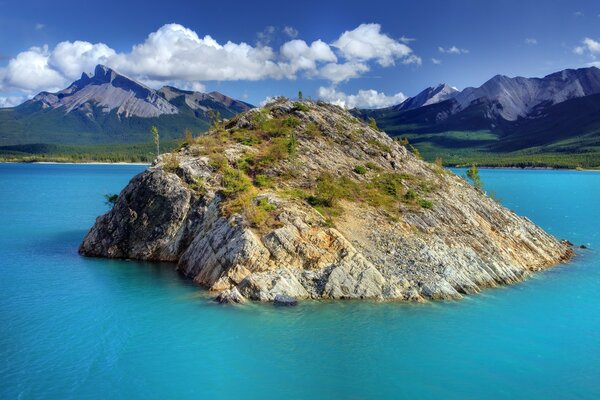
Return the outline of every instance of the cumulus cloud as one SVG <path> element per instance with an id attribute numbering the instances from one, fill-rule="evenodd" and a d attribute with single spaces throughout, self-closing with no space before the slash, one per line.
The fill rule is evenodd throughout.
<path id="1" fill-rule="evenodd" d="M 333 82 L 334 83 L 338 83 L 353 78 L 360 76 L 361 74 L 369 71 L 369 67 L 365 64 L 361 63 L 350 62 L 342 64 L 330 63 L 325 65 L 320 69 L 318 77 L 324 78 Z"/>
<path id="2" fill-rule="evenodd" d="M 537 39 L 533 38 L 526 38 L 524 41 L 525 44 L 530 45 L 536 45 L 537 43 Z"/>
<path id="3" fill-rule="evenodd" d="M 38 24 L 35 24 L 34 28 L 36 29 L 34 30 L 41 30 L 45 28 L 45 24 L 40 23 L 36 23 Z"/>
<path id="4" fill-rule="evenodd" d="M 432 63 L 436 65 L 438 65 L 442 63 L 442 61 L 436 58 L 431 58 Z"/>
<path id="5" fill-rule="evenodd" d="M 397 64 L 421 64 L 421 58 L 414 54 L 411 48 L 381 32 L 381 26 L 377 24 L 362 24 L 353 30 L 343 32 L 331 45 L 321 39 L 308 43 L 298 38 L 293 38 L 285 42 L 277 49 L 262 43 L 254 45 L 243 42 L 233 42 L 219 43 L 209 35 L 199 36 L 195 31 L 178 24 L 168 24 L 149 34 L 141 43 L 133 45 L 130 51 L 118 52 L 105 43 L 92 43 L 78 40 L 60 42 L 52 49 L 47 46 L 33 47 L 18 54 L 9 60 L 5 67 L 0 67 L 0 93 L 21 93 L 29 96 L 43 90 L 54 91 L 62 89 L 85 72 L 91 72 L 96 64 L 103 64 L 155 88 L 163 84 L 174 84 L 186 88 L 204 88 L 203 81 L 210 81 L 282 79 L 295 79 L 299 77 L 327 79 L 334 84 L 358 77 L 369 71 L 375 62 L 384 68 Z M 268 27 L 259 35 L 265 43 L 269 41 L 276 28 Z M 297 36 L 297 29 L 286 27 L 282 30 L 289 38 Z"/>
<path id="6" fill-rule="evenodd" d="M 582 55 L 587 54 L 594 58 L 598 54 L 600 53 L 600 41 L 595 40 L 591 38 L 586 38 L 582 40 L 582 45 L 575 47 L 573 50 L 575 54 Z"/>
<path id="7" fill-rule="evenodd" d="M 93 71 L 96 64 L 105 64 L 117 55 L 115 51 L 102 43 L 93 44 L 85 41 L 77 41 L 73 42 L 62 42 L 58 44 L 50 54 L 48 59 L 48 63 L 51 68 L 62 73 L 67 78 L 71 80 L 78 79 L 83 71 Z"/>
<path id="8" fill-rule="evenodd" d="M 33 47 L 26 51 L 20 53 L 14 58 L 9 61 L 7 66 L 0 71 L 0 76 L 2 76 L 2 88 L 27 91 L 48 90 L 57 90 L 64 86 L 67 82 L 64 76 L 58 71 L 49 66 L 49 58 L 51 55 L 46 45 L 42 47 Z"/>
<path id="9" fill-rule="evenodd" d="M 297 72 L 302 70 L 317 71 L 317 62 L 324 62 L 337 63 L 337 58 L 329 46 L 321 40 L 313 41 L 309 47 L 304 40 L 295 39 L 285 43 L 280 50 L 280 54 L 286 60 L 278 65 L 286 77 L 293 78 Z"/>
<path id="10" fill-rule="evenodd" d="M 389 37 L 389 36 L 381 33 L 381 25 L 372 23 L 370 24 L 363 24 L 351 31 L 345 31 L 332 45 L 337 48 L 346 59 L 359 62 L 371 60 L 376 60 L 383 67 L 394 65 L 396 59 L 406 59 L 412 55 L 412 50 L 406 45 Z"/>
<path id="11" fill-rule="evenodd" d="M 366 90 L 360 90 L 355 94 L 351 94 L 349 95 L 341 91 L 336 90 L 335 87 L 320 87 L 318 90 L 318 97 L 324 101 L 349 109 L 354 108 L 364 108 L 373 109 L 386 107 L 401 103 L 407 98 L 404 94 L 400 92 L 394 95 L 390 96 L 372 89 Z"/>
<path id="12" fill-rule="evenodd" d="M 438 47 L 438 51 L 441 53 L 450 54 L 454 54 L 458 55 L 463 54 L 468 54 L 469 50 L 468 49 L 460 48 L 456 46 L 452 46 L 447 48 L 442 47 Z"/>

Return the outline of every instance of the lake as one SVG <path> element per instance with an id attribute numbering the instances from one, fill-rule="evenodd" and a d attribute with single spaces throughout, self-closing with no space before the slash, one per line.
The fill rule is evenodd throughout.
<path id="1" fill-rule="evenodd" d="M 403 399 L 600 399 L 600 173 L 545 170 L 481 170 L 482 181 L 507 206 L 528 217 L 559 238 L 586 245 L 591 249 L 579 251 L 571 263 L 553 268 L 521 284 L 488 290 L 460 301 L 414 304 L 349 301 L 305 302 L 294 308 L 277 308 L 267 303 L 225 307 L 212 302 L 206 292 L 180 277 L 169 264 L 82 258 L 77 253 L 79 243 L 98 215 L 107 211 L 103 194 L 119 192 L 145 166 L 0 164 L 0 399 L 86 399 L 91 398 L 200 399 Z"/>

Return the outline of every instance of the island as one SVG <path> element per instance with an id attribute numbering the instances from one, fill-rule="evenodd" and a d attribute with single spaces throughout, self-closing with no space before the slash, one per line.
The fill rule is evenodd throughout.
<path id="1" fill-rule="evenodd" d="M 220 302 L 271 301 L 278 299 L 365 299 L 423 301 L 430 299 L 456 299 L 488 287 L 519 282 L 533 273 L 566 261 L 574 254 L 569 243 L 558 240 L 527 219 L 502 206 L 482 190 L 436 163 L 425 162 L 406 144 L 388 137 L 373 121 L 366 123 L 339 107 L 321 102 L 279 98 L 263 107 L 246 111 L 227 121 L 214 121 L 206 135 L 187 139 L 178 151 L 160 155 L 147 170 L 134 177 L 119 195 L 112 209 L 98 218 L 80 246 L 80 254 L 87 256 L 173 262 L 181 273 L 213 292 Z"/>

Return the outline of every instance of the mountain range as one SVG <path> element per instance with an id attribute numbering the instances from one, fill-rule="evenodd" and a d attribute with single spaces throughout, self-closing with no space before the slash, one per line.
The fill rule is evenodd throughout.
<path id="1" fill-rule="evenodd" d="M 163 139 L 181 138 L 185 129 L 190 129 L 195 133 L 205 130 L 218 112 L 222 118 L 229 118 L 254 106 L 226 96 L 218 92 L 204 93 L 183 90 L 168 86 L 155 90 L 131 79 L 103 65 L 97 65 L 93 75 L 85 73 L 67 88 L 56 93 L 42 92 L 17 107 L 0 109 L 0 146 L 40 143 L 51 144 L 95 144 L 148 142 L 150 126 L 157 126 Z"/>
<path id="2" fill-rule="evenodd" d="M 391 135 L 406 137 L 428 157 L 444 156 L 455 161 L 499 157 L 514 156 L 522 160 L 533 160 L 553 156 L 575 155 L 596 165 L 600 165 L 600 68 L 566 69 L 540 78 L 511 77 L 496 75 L 479 87 L 469 87 L 461 91 L 456 90 L 447 85 L 431 87 L 397 105 L 377 110 L 353 110 L 354 114 L 366 118 L 373 117 L 381 128 Z"/>

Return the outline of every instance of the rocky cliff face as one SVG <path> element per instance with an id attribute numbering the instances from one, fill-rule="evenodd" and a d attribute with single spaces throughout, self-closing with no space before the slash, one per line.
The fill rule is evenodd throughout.
<path id="1" fill-rule="evenodd" d="M 172 261 L 182 273 L 218 294 L 221 301 L 272 300 L 278 295 L 299 298 L 356 298 L 413 300 L 458 298 L 483 288 L 520 281 L 532 273 L 569 259 L 572 250 L 530 222 L 498 204 L 457 176 L 437 166 L 420 160 L 384 133 L 366 125 L 338 107 L 317 103 L 279 100 L 261 109 L 252 109 L 190 143 L 176 153 L 163 155 L 147 170 L 132 179 L 111 211 L 99 217 L 81 245 L 80 253 L 90 256 Z"/>

